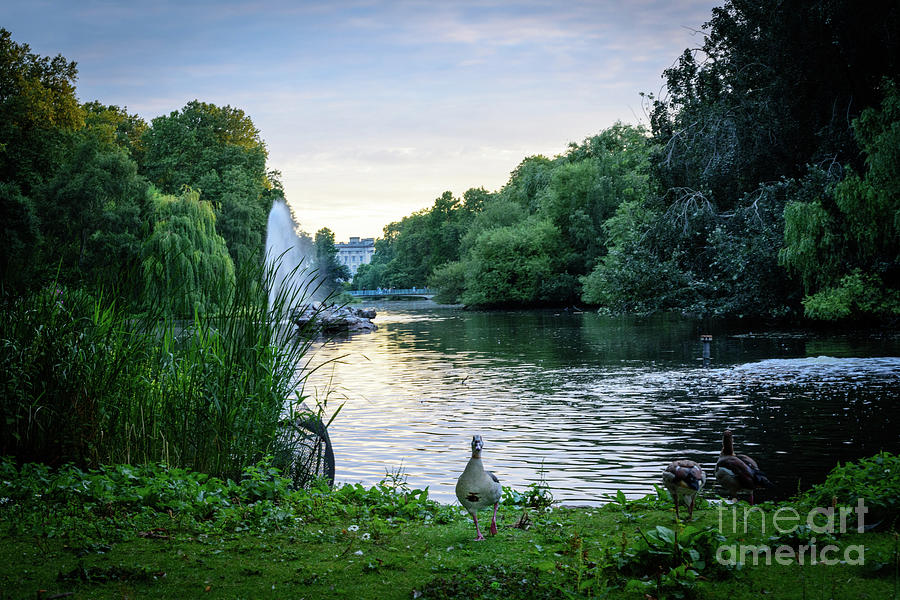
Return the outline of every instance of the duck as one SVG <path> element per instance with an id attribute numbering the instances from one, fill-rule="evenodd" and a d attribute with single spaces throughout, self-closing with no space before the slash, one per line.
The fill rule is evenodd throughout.
<path id="1" fill-rule="evenodd" d="M 472 451 L 471 457 L 462 473 L 459 477 L 455 489 L 457 498 L 473 519 L 476 530 L 475 541 L 480 541 L 485 539 L 480 530 L 477 515 L 478 510 L 493 506 L 493 513 L 489 531 L 493 535 L 497 535 L 496 516 L 501 494 L 501 485 L 499 479 L 491 472 L 485 470 L 481 458 L 481 454 L 484 443 L 481 435 L 474 435 L 471 443 Z"/>
<path id="2" fill-rule="evenodd" d="M 737 498 L 738 494 L 748 493 L 750 506 L 754 504 L 754 490 L 765 487 L 774 487 L 766 475 L 760 469 L 756 461 L 747 455 L 734 453 L 733 434 L 730 429 L 723 432 L 723 447 L 716 465 L 715 474 L 717 483 L 730 492 L 733 497 Z"/>
<path id="3" fill-rule="evenodd" d="M 691 520 L 696 497 L 704 488 L 706 481 L 706 475 L 699 464 L 692 460 L 680 459 L 670 463 L 662 473 L 662 480 L 664 485 L 670 492 L 675 503 L 676 519 L 679 519 L 679 504 L 683 501 L 688 507 L 689 511 L 688 520 Z"/>

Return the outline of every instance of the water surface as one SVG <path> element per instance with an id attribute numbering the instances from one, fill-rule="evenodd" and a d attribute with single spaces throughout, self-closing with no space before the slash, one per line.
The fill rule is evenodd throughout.
<path id="1" fill-rule="evenodd" d="M 754 456 L 777 486 L 765 498 L 785 497 L 822 479 L 837 462 L 870 455 L 881 450 L 900 451 L 898 398 L 900 394 L 900 338 L 892 333 L 823 334 L 742 330 L 678 317 L 660 316 L 644 319 L 558 311 L 476 312 L 424 302 L 384 302 L 376 305 L 378 331 L 318 345 L 313 363 L 325 364 L 310 377 L 306 392 L 328 400 L 329 412 L 344 404 L 329 431 L 337 459 L 337 481 L 375 484 L 388 472 L 402 470 L 413 487 L 429 486 L 432 497 L 445 502 L 455 501 L 453 487 L 468 458 L 472 433 L 485 437 L 484 462 L 505 484 L 519 489 L 544 478 L 557 500 L 570 504 L 597 504 L 620 488 L 629 498 L 651 493 L 665 464 L 676 458 L 690 458 L 703 464 L 711 476 L 725 427 L 734 429 L 736 450 Z M 710 367 L 702 366 L 700 333 L 713 333 Z"/>

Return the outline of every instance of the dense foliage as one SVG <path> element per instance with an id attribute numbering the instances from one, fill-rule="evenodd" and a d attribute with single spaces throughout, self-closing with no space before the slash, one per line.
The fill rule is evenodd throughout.
<path id="1" fill-rule="evenodd" d="M 340 263 L 337 257 L 338 252 L 335 243 L 334 233 L 329 228 L 323 228 L 316 232 L 314 240 L 315 256 L 314 264 L 321 287 L 321 291 L 326 294 L 331 294 L 342 287 L 342 282 L 350 279 L 350 272 L 348 267 Z"/>
<path id="2" fill-rule="evenodd" d="M 221 239 L 230 258 L 228 270 L 253 267 L 263 261 L 266 220 L 273 199 L 283 195 L 278 172 L 266 168 L 266 148 L 250 118 L 239 109 L 192 101 L 180 110 L 147 122 L 121 108 L 94 101 L 80 105 L 75 95 L 76 64 L 58 56 L 53 59 L 32 54 L 28 45 L 13 41 L 9 32 L 0 28 L 0 229 L 0 241 L 5 249 L 0 260 L 0 287 L 10 294 L 40 288 L 51 279 L 91 291 L 112 290 L 135 301 L 143 296 L 148 248 L 160 245 L 165 229 L 174 225 L 161 222 L 161 210 L 184 213 L 184 205 L 161 208 L 160 197 L 194 195 L 194 204 L 205 207 L 204 227 Z M 210 264 L 206 269 L 217 269 L 223 264 Z M 216 308 L 200 303 L 201 310 Z"/>
<path id="3" fill-rule="evenodd" d="M 145 313 L 133 314 L 124 303 L 65 288 L 38 292 L 6 306 L 0 325 L 0 455 L 55 465 L 67 462 L 90 466 L 120 462 L 161 462 L 198 469 L 219 476 L 237 477 L 243 467 L 271 454 L 288 457 L 300 441 L 282 423 L 291 413 L 310 410 L 301 405 L 303 380 L 297 381 L 297 371 L 311 342 L 277 326 L 286 297 L 278 298 L 274 313 L 270 311 L 267 298 L 252 281 L 269 277 L 259 266 L 255 277 L 219 278 L 215 287 L 208 281 L 202 292 L 218 304 L 215 316 L 198 311 L 190 321 L 167 318 L 167 304 L 147 305 Z M 196 291 L 168 289 L 174 302 L 188 302 Z M 169 203 L 185 202 L 171 197 Z M 220 256 L 229 259 L 222 247 Z"/>
<path id="4" fill-rule="evenodd" d="M 223 108 L 193 100 L 181 110 L 153 119 L 151 126 L 143 136 L 144 154 L 141 162 L 143 174 L 165 193 L 178 194 L 184 186 L 195 187 L 214 208 L 217 231 L 225 240 L 235 265 L 263 258 L 266 220 L 273 198 L 283 195 L 276 171 L 266 171 L 267 152 L 258 131 L 242 110 L 228 106 Z"/>
<path id="5" fill-rule="evenodd" d="M 860 498 L 864 499 L 868 514 L 866 519 L 870 526 L 896 530 L 900 525 L 900 499 L 896 493 L 900 488 L 900 456 L 885 451 L 874 456 L 843 464 L 838 464 L 829 474 L 825 481 L 802 495 L 802 501 L 811 507 L 839 506 L 855 506 Z"/>
<path id="6" fill-rule="evenodd" d="M 646 95 L 651 130 L 618 124 L 552 158 L 537 156 L 524 159 L 500 191 L 469 190 L 463 203 L 447 192 L 431 207 L 386 227 L 370 266 L 357 272 L 355 287 L 431 285 L 440 289 L 439 299 L 480 306 L 589 304 L 608 311 L 645 313 L 664 310 L 760 317 L 806 316 L 817 319 L 870 318 L 896 320 L 900 313 L 898 171 L 900 80 L 900 7 L 893 1 L 870 2 L 864 10 L 848 1 L 793 0 L 777 3 L 730 0 L 713 10 L 698 48 L 687 49 L 663 75 L 666 85 L 663 96 Z"/>
<path id="7" fill-rule="evenodd" d="M 75 94 L 76 64 L 61 57 L 40 57 L 0 28 L 0 320 L 0 454 L 24 461 L 91 466 L 116 462 L 165 463 L 232 477 L 267 454 L 289 457 L 300 440 L 282 421 L 301 406 L 302 386 L 296 375 L 310 340 L 278 326 L 287 306 L 304 302 L 307 289 L 283 289 L 269 298 L 266 290 L 274 286 L 272 268 L 264 266 L 264 237 L 269 206 L 281 193 L 277 172 L 266 169 L 266 149 L 252 121 L 241 110 L 194 101 L 150 124 L 118 107 L 97 102 L 79 103 Z"/>

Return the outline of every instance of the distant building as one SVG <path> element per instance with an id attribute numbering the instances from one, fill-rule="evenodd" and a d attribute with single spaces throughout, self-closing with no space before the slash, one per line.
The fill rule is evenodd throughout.
<path id="1" fill-rule="evenodd" d="M 347 266 L 350 270 L 351 276 L 355 275 L 360 265 L 365 264 L 369 264 L 374 253 L 374 238 L 368 238 L 350 237 L 350 242 L 335 243 L 335 247 L 338 252 L 337 258 L 340 263 Z"/>

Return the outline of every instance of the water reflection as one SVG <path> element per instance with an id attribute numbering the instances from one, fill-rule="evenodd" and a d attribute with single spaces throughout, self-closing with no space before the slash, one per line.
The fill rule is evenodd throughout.
<path id="1" fill-rule="evenodd" d="M 822 478 L 837 461 L 900 448 L 896 431 L 900 420 L 895 403 L 900 391 L 900 344 L 894 336 L 823 336 L 729 332 L 725 324 L 713 327 L 712 368 L 701 368 L 698 322 L 662 316 L 649 319 L 604 318 L 595 314 L 542 311 L 503 313 L 470 312 L 424 303 L 386 303 L 379 306 L 378 331 L 317 348 L 316 365 L 343 356 L 314 373 L 307 391 L 321 395 L 331 388 L 330 406 L 345 405 L 330 429 L 337 459 L 337 481 L 373 483 L 401 467 L 413 486 L 430 486 L 432 496 L 451 503 L 455 479 L 467 461 L 471 434 L 480 432 L 485 438 L 485 462 L 506 484 L 521 488 L 544 477 L 559 501 L 594 505 L 619 488 L 632 498 L 652 491 L 666 462 L 682 456 L 700 462 L 711 472 L 721 444 L 722 429 L 734 428 L 738 450 L 755 456 L 778 488 L 765 497 L 785 496 Z"/>

